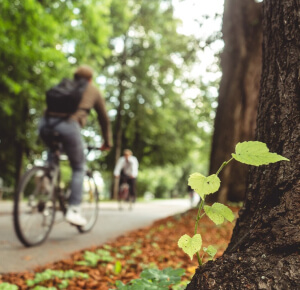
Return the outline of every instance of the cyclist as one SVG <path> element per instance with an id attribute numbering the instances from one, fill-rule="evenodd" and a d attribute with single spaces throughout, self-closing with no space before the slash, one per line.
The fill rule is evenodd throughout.
<path id="1" fill-rule="evenodd" d="M 111 131 L 109 119 L 106 111 L 105 102 L 100 92 L 92 83 L 93 75 L 93 70 L 88 66 L 84 65 L 77 68 L 74 74 L 74 81 L 86 80 L 87 84 L 83 92 L 77 111 L 70 116 L 65 114 L 46 111 L 44 117 L 41 118 L 39 126 L 39 132 L 42 139 L 49 145 L 49 139 L 53 134 L 53 130 L 58 133 L 64 150 L 68 157 L 72 169 L 71 188 L 71 193 L 68 202 L 69 206 L 65 218 L 69 223 L 80 226 L 84 226 L 86 223 L 86 219 L 80 214 L 80 208 L 84 176 L 85 174 L 85 164 L 84 145 L 80 130 L 86 123 L 88 114 L 90 109 L 95 109 L 97 113 L 99 123 L 101 128 L 104 141 L 100 149 L 101 150 L 108 150 L 112 147 L 111 138 Z"/>
<path id="2" fill-rule="evenodd" d="M 137 159 L 133 154 L 131 150 L 127 149 L 126 148 L 123 152 L 123 156 L 120 157 L 115 167 L 114 172 L 114 176 L 117 178 L 121 177 L 120 178 L 119 184 L 119 188 L 121 187 L 122 183 L 127 183 L 129 186 L 129 198 L 131 198 L 133 202 L 135 202 L 136 196 L 136 180 L 138 173 L 138 168 L 139 164 Z"/>

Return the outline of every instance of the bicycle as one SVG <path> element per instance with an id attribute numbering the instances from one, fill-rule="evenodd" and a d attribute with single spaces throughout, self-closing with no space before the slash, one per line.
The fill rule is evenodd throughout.
<path id="1" fill-rule="evenodd" d="M 44 242 L 49 235 L 54 224 L 56 211 L 59 210 L 65 215 L 68 207 L 67 203 L 69 190 L 64 190 L 61 180 L 60 159 L 62 152 L 58 136 L 53 141 L 50 147 L 50 156 L 48 165 L 44 166 L 34 166 L 23 175 L 18 185 L 14 198 L 13 216 L 14 222 L 14 228 L 17 236 L 21 243 L 27 247 L 36 246 Z M 87 170 L 84 179 L 82 198 L 82 214 L 86 219 L 88 223 L 84 226 L 79 226 L 75 225 L 80 233 L 89 232 L 96 223 L 98 215 L 98 207 L 99 195 L 92 171 Z M 101 150 L 98 148 L 90 146 L 86 148 L 88 149 L 87 155 L 93 150 Z"/>
<path id="2" fill-rule="evenodd" d="M 130 191 L 128 182 L 125 180 L 123 180 L 119 188 L 118 197 L 119 206 L 119 210 L 121 210 L 123 209 L 122 204 L 124 202 L 128 202 L 130 211 L 132 208 L 133 201 L 133 197 L 131 196 L 130 195 Z"/>

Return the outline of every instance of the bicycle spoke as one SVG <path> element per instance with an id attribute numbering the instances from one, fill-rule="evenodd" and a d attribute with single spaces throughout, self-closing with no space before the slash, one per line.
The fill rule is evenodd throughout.
<path id="1" fill-rule="evenodd" d="M 14 224 L 17 235 L 22 243 L 27 246 L 32 246 L 43 242 L 47 237 L 53 225 L 55 214 L 55 200 L 50 179 L 47 173 L 47 169 L 42 167 L 34 167 L 25 174 L 18 188 L 15 199 L 14 212 Z"/>

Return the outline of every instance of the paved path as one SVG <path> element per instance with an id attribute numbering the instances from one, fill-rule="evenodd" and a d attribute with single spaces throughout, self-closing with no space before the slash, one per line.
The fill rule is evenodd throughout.
<path id="1" fill-rule="evenodd" d="M 100 203 L 100 212 L 98 221 L 91 233 L 79 234 L 76 228 L 63 221 L 61 216 L 57 215 L 57 222 L 54 226 L 50 235 L 44 244 L 36 247 L 28 248 L 24 247 L 18 240 L 14 232 L 11 212 L 12 204 L 5 202 L 0 202 L 0 273 L 19 272 L 27 270 L 32 270 L 36 267 L 66 258 L 73 252 L 82 249 L 104 244 L 127 232 L 150 225 L 156 220 L 186 211 L 190 206 L 189 199 L 176 199 L 172 200 L 166 200 L 137 203 L 131 211 L 127 210 L 119 211 L 117 203 L 113 202 Z"/>

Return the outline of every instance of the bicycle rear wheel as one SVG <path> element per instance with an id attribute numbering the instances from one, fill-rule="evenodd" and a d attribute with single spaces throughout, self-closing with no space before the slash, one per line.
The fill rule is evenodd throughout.
<path id="1" fill-rule="evenodd" d="M 119 189 L 118 198 L 119 206 L 119 210 L 122 210 L 123 208 L 122 204 L 127 202 L 128 200 L 129 202 L 129 185 L 126 183 L 122 183 Z"/>
<path id="2" fill-rule="evenodd" d="M 35 166 L 24 174 L 19 184 L 14 197 L 14 206 L 13 210 L 14 226 L 16 234 L 20 241 L 27 247 L 39 245 L 39 244 L 43 243 L 48 236 L 52 228 L 55 217 L 55 196 L 49 175 L 49 168 L 43 167 Z"/>
<path id="3" fill-rule="evenodd" d="M 82 216 L 87 220 L 87 224 L 84 226 L 77 226 L 78 231 L 82 233 L 90 231 L 94 226 L 97 220 L 98 216 L 99 207 L 98 206 L 99 199 L 99 195 L 97 187 L 94 179 L 92 175 L 92 173 L 88 172 L 87 173 L 84 178 L 82 195 L 81 212 Z"/>

